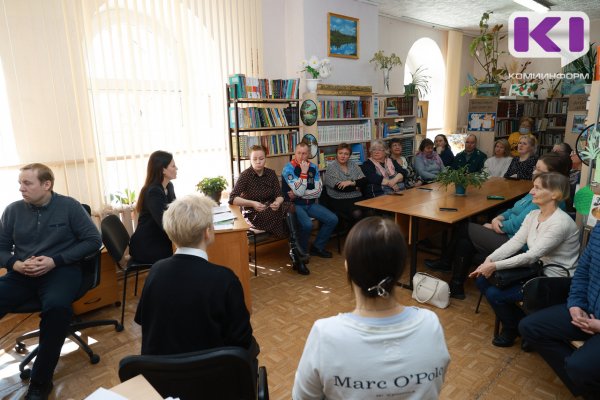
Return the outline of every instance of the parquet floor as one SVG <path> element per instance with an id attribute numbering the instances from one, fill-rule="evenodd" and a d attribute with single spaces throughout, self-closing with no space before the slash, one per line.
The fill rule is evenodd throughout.
<path id="1" fill-rule="evenodd" d="M 334 258 L 329 260 L 312 257 L 310 266 L 311 275 L 301 276 L 293 272 L 287 263 L 286 244 L 281 242 L 259 247 L 259 276 L 251 280 L 253 303 L 252 322 L 257 340 L 261 347 L 260 364 L 267 367 L 271 399 L 289 399 L 295 371 L 304 346 L 304 342 L 314 320 L 351 310 L 353 306 L 353 298 L 345 274 L 342 257 L 334 252 Z M 571 395 L 552 371 L 536 353 L 523 353 L 517 345 L 508 349 L 492 347 L 493 314 L 487 304 L 482 304 L 480 314 L 474 314 L 478 293 L 471 281 L 467 287 L 467 299 L 463 301 L 454 300 L 449 308 L 443 310 L 432 308 L 438 315 L 444 328 L 451 359 L 442 394 L 440 399 L 572 399 Z M 110 327 L 93 328 L 87 331 L 96 342 L 92 347 L 101 357 L 100 364 L 90 365 L 86 356 L 79 351 L 73 351 L 74 345 L 65 345 L 54 377 L 53 399 L 82 399 L 99 387 L 111 387 L 119 383 L 117 372 L 119 359 L 130 354 L 139 354 L 141 329 L 132 321 L 137 302 L 133 299 L 127 303 L 126 326 L 123 332 L 117 333 Z M 9 315 L 0 321 L 0 398 L 5 399 L 21 399 L 26 391 L 26 385 L 18 377 L 18 363 L 23 357 L 14 350 L 14 339 L 18 334 L 36 327 L 38 316 Z M 91 318 L 118 318 L 119 308 L 108 307 L 85 316 Z M 415 305 L 408 290 L 399 289 L 397 295 L 403 304 Z"/>

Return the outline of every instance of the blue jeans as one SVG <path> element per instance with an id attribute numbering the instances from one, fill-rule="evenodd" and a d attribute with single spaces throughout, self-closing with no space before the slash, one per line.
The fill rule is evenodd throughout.
<path id="1" fill-rule="evenodd" d="M 476 284 L 479 289 L 484 295 L 498 318 L 502 322 L 502 331 L 514 335 L 518 334 L 518 326 L 519 322 L 525 315 L 521 308 L 515 304 L 523 299 L 522 284 L 518 283 L 503 289 L 498 288 L 490 283 L 485 277 L 479 276 L 476 280 Z"/>
<path id="2" fill-rule="evenodd" d="M 316 203 L 311 204 L 295 204 L 296 215 L 299 227 L 299 244 L 306 253 L 310 249 L 308 248 L 310 236 L 312 229 L 312 223 L 311 218 L 314 218 L 321 222 L 321 226 L 313 245 L 316 249 L 323 250 L 326 246 L 328 241 L 338 222 L 337 216 L 332 212 L 323 206 Z"/>

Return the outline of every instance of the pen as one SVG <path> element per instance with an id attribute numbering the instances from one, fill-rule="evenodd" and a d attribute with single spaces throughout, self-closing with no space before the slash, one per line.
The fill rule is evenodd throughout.
<path id="1" fill-rule="evenodd" d="M 458 209 L 457 208 L 441 207 L 438 209 L 441 211 L 458 211 Z"/>
<path id="2" fill-rule="evenodd" d="M 434 190 L 430 188 L 418 187 L 419 190 L 430 191 Z"/>

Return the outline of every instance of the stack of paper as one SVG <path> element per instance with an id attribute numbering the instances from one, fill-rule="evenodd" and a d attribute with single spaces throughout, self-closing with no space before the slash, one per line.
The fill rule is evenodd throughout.
<path id="1" fill-rule="evenodd" d="M 234 222 L 235 218 L 234 214 L 230 211 L 229 206 L 226 205 L 224 206 L 213 207 L 213 223 L 215 230 L 220 230 L 233 229 Z"/>

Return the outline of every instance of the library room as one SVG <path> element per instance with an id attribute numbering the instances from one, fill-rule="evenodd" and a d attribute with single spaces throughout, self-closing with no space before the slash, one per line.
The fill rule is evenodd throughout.
<path id="1" fill-rule="evenodd" d="M 600 93 L 600 2 L 585 0 L 0 0 L 0 229 L 0 399 L 88 399 L 480 399 L 600 399 L 600 224 Z"/>

